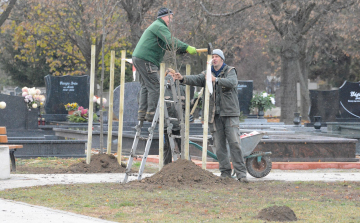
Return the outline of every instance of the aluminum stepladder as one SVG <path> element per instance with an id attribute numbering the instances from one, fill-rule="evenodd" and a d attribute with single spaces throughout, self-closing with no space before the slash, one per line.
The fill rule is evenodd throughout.
<path id="1" fill-rule="evenodd" d="M 137 156 L 135 155 L 139 139 L 145 139 L 147 140 L 144 153 L 140 167 L 138 175 L 138 180 L 141 180 L 142 176 L 145 166 L 148 155 L 150 149 L 156 126 L 159 120 L 160 112 L 160 99 L 159 99 L 154 117 L 151 125 L 148 130 L 149 134 L 147 138 L 141 137 L 141 129 L 143 125 L 143 121 L 139 121 L 137 126 L 135 126 L 136 132 L 131 150 L 129 159 L 127 165 L 123 182 L 124 183 L 128 182 L 128 178 L 131 174 L 131 169 L 133 161 Z M 173 97 L 173 100 L 163 100 L 167 103 L 174 103 L 177 113 L 178 118 L 173 118 L 169 117 L 167 107 L 165 103 L 164 109 L 165 117 L 165 121 L 167 128 L 167 132 L 169 139 L 170 146 L 172 153 L 174 161 L 178 160 L 177 159 L 177 155 L 175 153 L 175 142 L 174 138 L 179 137 L 172 134 L 172 125 L 170 121 L 174 119 L 179 120 L 181 128 L 182 148 L 184 145 L 184 124 L 182 106 L 177 93 L 180 95 L 180 89 L 176 86 L 172 77 L 168 75 L 165 82 L 165 88 L 168 84 L 168 80 L 170 80 L 170 84 Z M 179 84 L 177 79 L 177 86 Z"/>

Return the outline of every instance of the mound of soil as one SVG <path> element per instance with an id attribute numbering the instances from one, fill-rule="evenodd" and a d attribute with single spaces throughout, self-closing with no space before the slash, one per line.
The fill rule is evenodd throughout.
<path id="1" fill-rule="evenodd" d="M 150 177 L 146 178 L 141 181 L 142 183 L 153 184 L 164 186 L 177 187 L 183 185 L 189 186 L 198 185 L 208 185 L 221 184 L 225 185 L 228 184 L 232 184 L 239 183 L 235 180 L 230 178 L 223 178 L 219 177 L 208 171 L 204 170 L 191 161 L 183 159 L 179 159 L 176 161 L 168 164 L 163 167 L 162 170 Z"/>
<path id="2" fill-rule="evenodd" d="M 60 174 L 83 173 L 124 173 L 126 169 L 126 166 L 122 166 L 118 163 L 117 159 L 114 155 L 110 154 L 111 155 L 105 154 L 96 154 L 91 156 L 90 164 L 86 164 L 86 160 L 72 165 L 67 168 L 58 168 L 36 167 L 26 167 L 20 166 L 16 169 L 19 171 L 35 174 Z"/>
<path id="3" fill-rule="evenodd" d="M 114 155 L 110 154 L 111 155 L 105 154 L 97 154 L 91 156 L 90 164 L 86 164 L 86 160 L 79 163 L 74 164 L 68 167 L 68 171 L 72 173 L 124 173 L 126 169 L 126 166 L 124 167 L 119 164 L 116 157 Z"/>
<path id="4" fill-rule="evenodd" d="M 261 210 L 258 214 L 256 218 L 263 220 L 270 221 L 297 221 L 297 218 L 293 210 L 286 206 L 278 206 L 274 205 L 276 206 L 269 207 Z"/>

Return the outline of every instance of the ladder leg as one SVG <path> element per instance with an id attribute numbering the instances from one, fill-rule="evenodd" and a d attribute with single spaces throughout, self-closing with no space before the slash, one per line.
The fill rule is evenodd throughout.
<path id="1" fill-rule="evenodd" d="M 125 177 L 124 178 L 123 183 L 127 183 L 128 177 L 130 174 L 133 161 L 134 157 L 136 156 L 135 154 L 137 147 L 140 135 L 141 135 L 141 129 L 143 125 L 143 121 L 139 121 L 138 125 L 136 125 L 135 130 L 136 128 L 136 132 L 133 143 L 130 153 L 130 156 L 127 165 L 125 173 Z"/>
<path id="2" fill-rule="evenodd" d="M 141 163 L 138 176 L 138 180 L 140 180 L 142 179 L 142 175 L 145 167 L 146 162 L 150 148 L 153 138 L 155 128 L 159 119 L 160 111 L 159 105 L 160 105 L 159 100 L 158 103 L 157 107 L 152 124 L 150 128 L 149 129 L 149 136 L 146 144 L 144 154 Z"/>

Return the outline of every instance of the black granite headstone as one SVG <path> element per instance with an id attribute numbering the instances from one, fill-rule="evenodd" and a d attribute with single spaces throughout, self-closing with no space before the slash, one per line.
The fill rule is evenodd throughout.
<path id="1" fill-rule="evenodd" d="M 310 94 L 310 99 L 311 103 L 309 115 L 311 122 L 314 122 L 314 116 L 321 116 L 322 120 L 322 122 L 331 122 L 335 121 L 339 114 L 339 91 L 337 90 L 324 91 L 316 90 L 309 90 Z"/>
<path id="2" fill-rule="evenodd" d="M 245 115 L 249 115 L 250 113 L 250 102 L 253 96 L 253 81 L 251 80 L 239 80 L 238 83 L 237 87 L 238 93 L 238 98 L 240 107 L 240 111 Z"/>
<path id="3" fill-rule="evenodd" d="M 10 95 L 0 94 L 0 101 L 4 101 L 6 104 L 6 109 L 0 109 L 0 126 L 4 126 L 8 129 L 38 129 L 38 109 L 32 109 L 29 111 L 23 97 L 19 96 L 14 96 Z"/>
<path id="4" fill-rule="evenodd" d="M 82 76 L 53 76 L 48 75 L 45 76 L 46 92 L 46 97 L 45 110 L 46 114 L 68 114 L 64 106 L 68 103 L 76 102 L 77 103 L 85 108 L 89 108 L 89 92 L 90 86 L 89 81 L 90 77 L 86 75 Z"/>
<path id="5" fill-rule="evenodd" d="M 341 118 L 360 118 L 360 82 L 349 82 L 345 81 L 344 83 L 339 89 L 340 108 L 340 112 Z"/>
<path id="6" fill-rule="evenodd" d="M 125 84 L 124 106 L 123 122 L 137 122 L 138 109 L 138 105 L 137 96 L 139 91 L 141 87 L 139 82 L 129 82 Z M 117 119 L 119 115 L 120 97 L 120 86 L 119 86 L 114 89 L 113 105 L 113 110 L 114 114 Z"/>

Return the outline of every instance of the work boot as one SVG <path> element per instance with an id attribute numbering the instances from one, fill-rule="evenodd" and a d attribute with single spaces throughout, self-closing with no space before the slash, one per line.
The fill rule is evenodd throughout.
<path id="1" fill-rule="evenodd" d="M 220 177 L 225 178 L 231 178 L 231 174 L 230 174 L 227 172 L 221 172 L 221 173 Z"/>
<path id="2" fill-rule="evenodd" d="M 154 115 L 153 114 L 149 114 L 147 113 L 145 117 L 145 118 L 148 122 L 152 122 L 154 117 Z"/>
<path id="3" fill-rule="evenodd" d="M 141 121 L 145 121 L 145 112 L 142 112 L 138 111 L 138 120 Z"/>
<path id="4" fill-rule="evenodd" d="M 238 181 L 242 183 L 249 183 L 249 182 L 246 177 L 242 177 L 244 178 L 238 178 Z"/>

